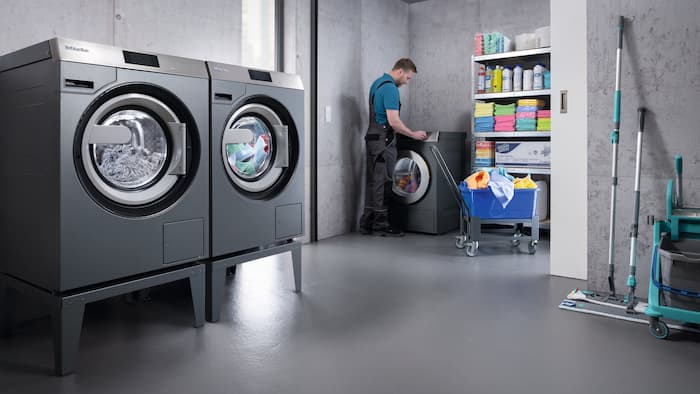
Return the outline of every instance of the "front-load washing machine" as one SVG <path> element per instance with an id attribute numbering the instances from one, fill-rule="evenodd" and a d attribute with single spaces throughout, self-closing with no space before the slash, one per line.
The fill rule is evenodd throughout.
<path id="1" fill-rule="evenodd" d="M 3 56 L 0 60 L 0 117 L 2 121 L 0 167 L 0 221 L 2 225 L 1 241 L 7 281 L 18 282 L 61 298 L 59 311 L 67 312 L 65 298 L 80 293 L 81 297 L 72 299 L 70 305 L 93 301 L 100 296 L 147 287 L 172 279 L 190 277 L 190 284 L 201 289 L 203 315 L 204 283 L 204 265 L 189 264 L 209 256 L 209 142 L 208 75 L 204 61 L 125 50 L 109 46 L 60 38 L 55 38 Z M 71 366 L 63 365 L 58 372 L 66 372 Z M 201 286 L 193 281 L 193 275 L 201 279 Z M 97 287 L 109 289 L 108 293 L 97 291 Z M 59 321 L 70 320 L 59 313 Z"/>
<path id="2" fill-rule="evenodd" d="M 303 162 L 304 92 L 299 76 L 284 73 L 255 70 L 243 67 L 212 62 L 207 62 L 211 80 L 210 98 L 211 120 L 211 247 L 213 263 L 207 268 L 212 270 L 208 278 L 211 282 L 209 299 L 216 304 L 223 293 L 224 270 L 238 263 L 291 250 L 294 264 L 296 290 L 300 289 L 300 244 L 293 239 L 303 234 L 304 168 Z M 210 321 L 217 321 L 219 306 L 208 303 L 208 316 Z"/>
<path id="3" fill-rule="evenodd" d="M 398 153 L 394 170 L 389 212 L 391 223 L 406 231 L 434 234 L 441 234 L 459 227 L 459 209 L 450 189 L 450 185 L 441 173 L 435 157 L 430 150 L 430 146 L 436 146 L 440 151 L 454 177 L 461 178 L 466 165 L 465 156 L 465 132 L 452 132 L 436 131 L 428 133 L 427 140 L 421 141 L 398 135 L 397 147 Z"/>

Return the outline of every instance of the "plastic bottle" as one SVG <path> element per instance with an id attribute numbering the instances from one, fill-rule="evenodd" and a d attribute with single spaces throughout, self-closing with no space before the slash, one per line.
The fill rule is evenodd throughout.
<path id="1" fill-rule="evenodd" d="M 533 86 L 533 70 L 523 70 L 523 91 L 532 90 Z"/>
<path id="2" fill-rule="evenodd" d="M 545 70 L 543 74 L 544 82 L 544 89 L 551 89 L 551 73 L 549 70 Z"/>
<path id="3" fill-rule="evenodd" d="M 492 92 L 494 93 L 498 93 L 502 92 L 502 85 L 503 71 L 501 66 L 496 66 L 493 73 L 492 84 Z"/>
<path id="4" fill-rule="evenodd" d="M 539 90 L 544 88 L 544 83 L 543 74 L 545 69 L 543 65 L 541 64 L 537 64 L 533 69 L 533 89 L 535 90 Z"/>
<path id="5" fill-rule="evenodd" d="M 519 91 L 523 90 L 523 70 L 521 66 L 517 64 L 513 70 L 513 91 Z"/>
<path id="6" fill-rule="evenodd" d="M 491 66 L 487 66 L 485 76 L 485 82 L 484 89 L 485 93 L 490 93 L 493 91 L 492 90 L 493 68 Z"/>
<path id="7" fill-rule="evenodd" d="M 477 94 L 485 93 L 485 74 L 486 70 L 484 65 L 480 64 L 479 67 L 478 71 L 477 86 Z"/>
<path id="8" fill-rule="evenodd" d="M 509 67 L 504 67 L 503 71 L 502 84 L 502 91 L 505 92 L 509 92 L 513 91 L 513 72 L 511 68 Z"/>

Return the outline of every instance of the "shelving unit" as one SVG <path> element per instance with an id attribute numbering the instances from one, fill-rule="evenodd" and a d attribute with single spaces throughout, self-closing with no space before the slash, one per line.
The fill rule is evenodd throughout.
<path id="1" fill-rule="evenodd" d="M 551 97 L 552 91 L 547 89 L 492 93 L 476 93 L 478 65 L 493 66 L 497 65 L 513 67 L 518 64 L 525 69 L 531 69 L 535 64 L 541 63 L 551 70 L 551 47 L 547 47 L 495 54 L 475 56 L 471 56 L 471 70 L 473 81 L 472 104 L 472 111 L 476 101 L 490 101 L 502 104 L 511 103 L 521 98 L 537 98 L 545 101 L 545 108 L 551 109 Z M 495 141 L 507 139 L 509 141 L 551 141 L 551 131 L 516 131 L 512 132 L 472 132 L 471 155 L 472 159 L 471 164 L 472 170 L 491 168 L 487 167 L 476 166 L 474 162 L 475 156 L 475 146 L 477 141 Z M 515 175 L 524 175 L 528 174 L 535 175 L 537 180 L 544 180 L 549 183 L 550 168 L 537 167 L 505 166 L 506 171 Z M 541 228 L 549 229 L 549 218 L 541 218 Z M 474 130 L 474 120 L 472 116 L 472 130 Z M 547 201 L 551 200 L 548 195 Z"/>

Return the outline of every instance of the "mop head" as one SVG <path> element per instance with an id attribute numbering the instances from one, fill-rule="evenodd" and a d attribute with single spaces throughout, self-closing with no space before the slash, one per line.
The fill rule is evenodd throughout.
<path id="1" fill-rule="evenodd" d="M 576 288 L 567 294 L 566 299 L 576 301 L 583 301 L 588 303 L 620 309 L 627 309 L 627 305 L 628 303 L 620 299 L 613 299 L 597 295 L 594 293 Z M 641 302 L 635 302 L 633 309 L 635 313 L 643 314 L 649 304 Z"/>

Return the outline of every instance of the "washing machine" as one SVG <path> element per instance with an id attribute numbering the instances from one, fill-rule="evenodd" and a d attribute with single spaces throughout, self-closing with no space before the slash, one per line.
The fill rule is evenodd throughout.
<path id="1" fill-rule="evenodd" d="M 211 240 L 212 263 L 208 267 L 208 321 L 218 321 L 219 301 L 223 295 L 224 277 L 223 270 L 236 264 L 287 251 L 292 253 L 295 276 L 295 290 L 300 291 L 300 245 L 294 238 L 303 235 L 304 169 L 303 160 L 304 92 L 300 77 L 291 74 L 251 69 L 243 67 L 207 61 L 210 76 L 211 146 Z"/>
<path id="2" fill-rule="evenodd" d="M 397 147 L 398 153 L 393 178 L 389 212 L 391 224 L 406 231 L 433 234 L 441 234 L 459 227 L 459 209 L 451 191 L 449 184 L 442 174 L 434 156 L 430 150 L 430 146 L 437 146 L 444 158 L 448 167 L 456 179 L 462 179 L 466 164 L 465 157 L 465 132 L 454 132 L 437 131 L 429 132 L 427 140 L 419 141 L 398 134 Z"/>
<path id="3" fill-rule="evenodd" d="M 87 303 L 183 279 L 189 279 L 196 327 L 203 325 L 205 312 L 205 266 L 199 262 L 209 256 L 209 142 L 208 75 L 204 61 L 127 50 L 104 45 L 61 38 L 55 38 L 0 57 L 0 117 L 2 121 L 0 167 L 0 244 L 4 261 L 0 278 L 0 335 L 10 335 L 19 293 L 48 305 L 51 314 L 56 374 L 65 375 L 75 370 L 84 309 Z"/>
<path id="4" fill-rule="evenodd" d="M 131 51 L 109 46 L 61 38 L 55 38 L 0 57 L 0 117 L 2 121 L 0 168 L 0 204 L 2 228 L 1 240 L 4 257 L 3 272 L 51 292 L 62 292 L 160 270 L 209 257 L 209 160 L 208 75 L 204 61 Z"/>

